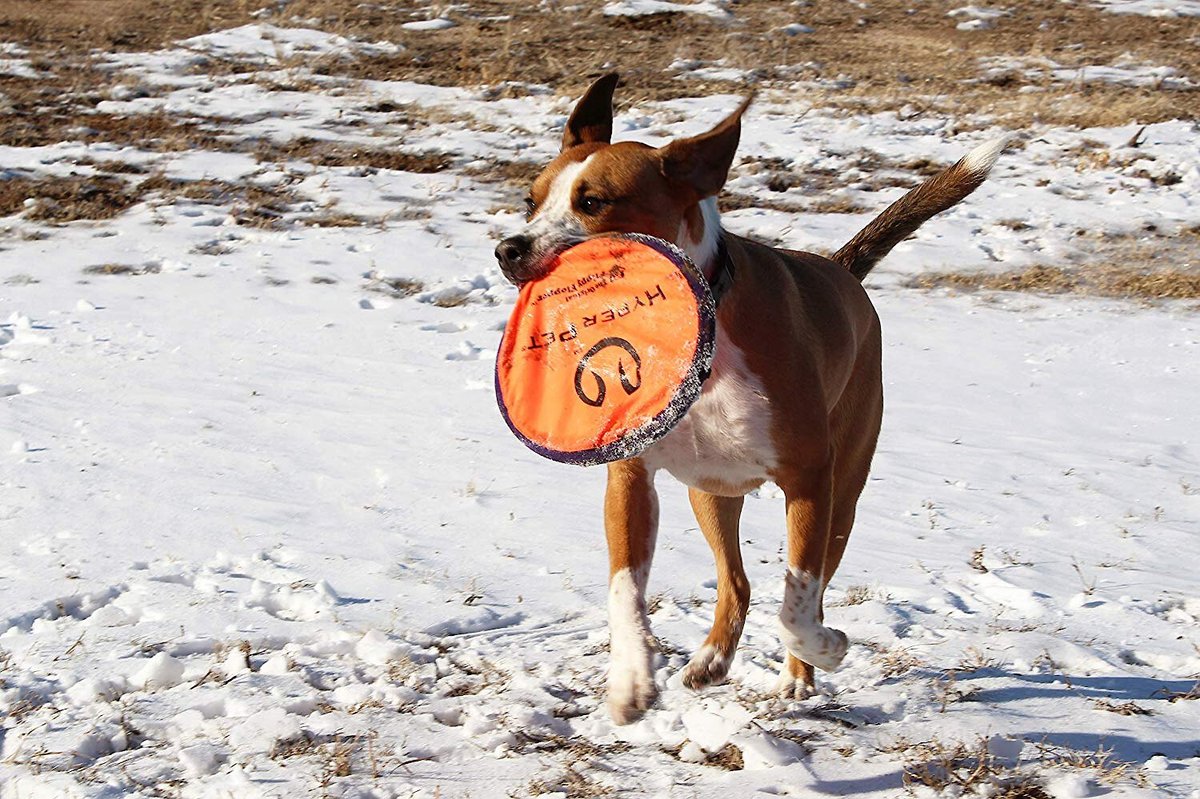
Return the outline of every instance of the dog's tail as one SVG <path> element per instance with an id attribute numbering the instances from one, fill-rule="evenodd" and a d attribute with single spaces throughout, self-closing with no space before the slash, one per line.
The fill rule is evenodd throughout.
<path id="1" fill-rule="evenodd" d="M 939 173 L 903 196 L 872 221 L 832 256 L 832 260 L 842 265 L 861 281 L 865 278 L 877 262 L 887 255 L 894 246 L 914 232 L 921 225 L 935 215 L 957 204 L 983 183 L 1006 143 L 1007 138 L 1000 138 L 977 147 L 955 164 Z"/>

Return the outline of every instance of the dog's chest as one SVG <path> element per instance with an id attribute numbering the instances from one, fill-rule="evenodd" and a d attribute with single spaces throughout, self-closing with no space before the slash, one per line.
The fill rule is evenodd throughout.
<path id="1" fill-rule="evenodd" d="M 776 463 L 775 449 L 771 434 L 771 405 L 760 379 L 748 368 L 742 353 L 718 327 L 715 354 L 711 373 L 700 396 L 673 430 L 643 454 L 643 460 L 650 469 L 665 469 L 686 485 L 715 493 L 742 493 L 769 479 L 769 473 Z"/>

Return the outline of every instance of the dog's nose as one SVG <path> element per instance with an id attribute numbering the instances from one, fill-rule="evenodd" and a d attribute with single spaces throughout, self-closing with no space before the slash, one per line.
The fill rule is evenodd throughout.
<path id="1" fill-rule="evenodd" d="M 506 278 L 515 283 L 519 282 L 522 278 L 521 271 L 522 262 L 527 258 L 532 249 L 532 241 L 526 237 L 518 235 L 504 239 L 495 249 L 495 254 L 502 271 Z"/>

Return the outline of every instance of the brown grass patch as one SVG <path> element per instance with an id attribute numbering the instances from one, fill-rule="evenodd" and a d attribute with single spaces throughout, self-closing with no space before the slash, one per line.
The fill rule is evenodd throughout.
<path id="1" fill-rule="evenodd" d="M 332 227 L 336 228 L 359 227 L 378 224 L 380 220 L 349 213 L 336 211 L 331 209 L 326 209 L 317 214 L 303 217 L 299 220 L 302 224 L 312 227 L 319 227 L 323 228 Z"/>
<path id="2" fill-rule="evenodd" d="M 93 68 L 89 63 L 71 61 L 64 64 L 53 64 L 55 71 L 43 78 L 29 79 L 0 76 L 0 95 L 6 100 L 6 110 L 0 117 L 0 145 L 19 147 L 49 146 L 63 141 L 102 142 L 128 145 L 155 152 L 178 151 L 201 148 L 219 150 L 235 149 L 234 144 L 219 137 L 216 131 L 225 120 L 196 116 L 183 121 L 162 112 L 125 115 L 98 112 L 94 110 L 99 102 L 108 98 L 108 89 L 121 73 Z"/>
<path id="3" fill-rule="evenodd" d="M 368 291 L 385 294 L 395 298 L 403 298 L 412 296 L 425 290 L 425 283 L 417 278 L 401 277 L 391 277 L 372 275 L 364 287 Z"/>
<path id="4" fill-rule="evenodd" d="M 202 204 L 229 207 L 231 215 L 239 225 L 260 228 L 279 229 L 285 225 L 284 217 L 293 205 L 303 198 L 288 188 L 259 186 L 249 183 L 240 183 L 211 179 L 192 181 L 173 180 L 161 175 L 155 175 L 139 184 L 137 190 L 144 193 L 153 192 L 166 202 L 174 202 L 183 199 Z"/>
<path id="5" fill-rule="evenodd" d="M 27 220 L 62 223 L 80 220 L 99 220 L 113 218 L 139 201 L 139 195 L 124 181 L 116 178 L 99 176 L 89 178 L 72 176 L 68 177 L 11 178 L 0 182 L 0 216 L 7 216 L 24 211 Z"/>
<path id="6" fill-rule="evenodd" d="M 502 160 L 497 159 L 484 165 L 470 165 L 461 170 L 463 174 L 485 183 L 503 183 L 527 192 L 535 179 L 544 167 L 544 163 L 520 160 L 516 161 Z"/>
<path id="7" fill-rule="evenodd" d="M 692 58 L 697 52 L 720 54 L 725 66 L 749 70 L 757 82 L 838 79 L 841 89 L 816 89 L 815 95 L 844 96 L 851 102 L 867 100 L 895 108 L 911 106 L 917 97 L 938 97 L 958 108 L 994 113 L 1010 106 L 1023 115 L 1120 116 L 1149 120 L 1194 115 L 1197 103 L 1194 93 L 1127 89 L 1099 84 L 1076 87 L 1040 86 L 1042 97 L 1019 95 L 1015 89 L 1036 79 L 1011 74 L 1002 85 L 982 83 L 965 87 L 960 82 L 980 78 L 979 58 L 991 55 L 1044 55 L 1068 67 L 1080 63 L 1108 63 L 1127 52 L 1136 60 L 1175 66 L 1185 75 L 1195 76 L 1200 59 L 1188 43 L 1195 26 L 1190 20 L 1108 15 L 1094 8 L 1040 0 L 1021 4 L 988 31 L 956 31 L 957 20 L 946 16 L 954 2 L 931 2 L 914 7 L 897 4 L 811 4 L 803 9 L 803 21 L 817 29 L 812 35 L 786 36 L 778 28 L 797 20 L 794 8 L 767 0 L 745 0 L 734 7 L 731 23 L 687 13 L 636 18 L 604 17 L 598 3 L 589 7 L 522 6 L 501 0 L 480 0 L 450 13 L 457 26 L 443 31 L 409 32 L 399 26 L 413 18 L 407 10 L 364 4 L 349 9 L 326 0 L 293 0 L 287 10 L 302 17 L 318 17 L 324 26 L 398 42 L 407 49 L 401 54 L 326 65 L 331 73 L 405 79 L 444 85 L 507 84 L 510 93 L 521 93 L 512 82 L 548 84 L 564 92 L 577 93 L 617 52 L 627 81 L 626 102 L 730 91 L 738 87 L 726 81 L 678 79 L 667 67 L 677 58 Z M 1088 95 L 1076 109 L 1067 98 Z"/>
<path id="8" fill-rule="evenodd" d="M 1200 74 L 1200 53 L 1194 46 L 1195 20 L 1107 14 L 1089 4 L 1035 0 L 1015 5 L 989 30 L 959 31 L 947 12 L 961 4 L 956 0 L 939 0 L 918 4 L 812 3 L 801 10 L 772 0 L 744 0 L 732 6 L 733 20 L 723 21 L 689 13 L 635 18 L 604 17 L 601 4 L 520 4 L 505 0 L 482 0 L 445 9 L 457 27 L 439 31 L 407 31 L 401 26 L 428 13 L 407 4 L 347 3 L 340 0 L 290 0 L 263 20 L 278 25 L 304 24 L 369 41 L 387 40 L 405 47 L 395 54 L 298 57 L 314 74 L 408 80 L 444 85 L 490 85 L 500 94 L 521 95 L 527 84 L 546 84 L 563 93 L 576 94 L 617 55 L 627 85 L 618 100 L 621 104 L 739 90 L 736 82 L 677 78 L 669 64 L 702 52 L 720 55 L 724 66 L 749 71 L 751 82 L 785 88 L 797 79 L 810 82 L 804 89 L 815 105 L 901 110 L 906 116 L 984 112 L 1014 125 L 1036 119 L 1052 124 L 1109 125 L 1199 116 L 1200 92 L 1157 88 L 1134 89 L 1095 83 L 1072 86 L 1014 72 L 983 82 L 979 59 L 989 56 L 1046 57 L 1067 67 L 1112 63 L 1126 53 L 1136 62 L 1171 65 L 1194 82 Z M 0 6 L 0 39 L 29 45 L 40 67 L 53 69 L 93 51 L 147 51 L 188 36 L 255 21 L 259 0 L 55 0 L 8 0 Z M 816 29 L 811 35 L 788 36 L 778 29 L 799 19 Z"/>
<path id="9" fill-rule="evenodd" d="M 449 154 L 433 152 L 412 153 L 394 149 L 371 148 L 341 144 L 335 141 L 323 140 L 302 137 L 282 144 L 262 143 L 255 149 L 258 162 L 274 161 L 303 160 L 318 166 L 339 167 L 359 167 L 400 171 L 424 174 L 440 172 L 450 167 L 452 162 Z"/>
<path id="10" fill-rule="evenodd" d="M 743 751 L 734 744 L 728 744 L 718 752 L 713 754 L 705 759 L 703 764 L 729 771 L 739 771 L 745 769 Z"/>
<path id="11" fill-rule="evenodd" d="M 1112 264 L 1098 264 L 1093 266 L 1061 267 L 1038 265 L 1021 270 L 996 273 L 974 272 L 938 272 L 917 276 L 906 283 L 910 287 L 925 289 L 947 288 L 962 291 L 1013 291 L 1043 294 L 1067 294 L 1148 301 L 1157 300 L 1200 299 L 1200 271 L 1189 269 L 1160 269 L 1149 271 L 1136 265 Z"/>
<path id="12" fill-rule="evenodd" d="M 596 781 L 572 767 L 568 766 L 562 776 L 547 780 L 536 780 L 530 783 L 527 788 L 529 794 L 535 796 L 551 793 L 561 793 L 570 799 L 594 799 L 594 797 L 607 796 L 613 794 L 613 789 Z"/>
<path id="13" fill-rule="evenodd" d="M 1200 700 L 1200 680 L 1192 688 L 1185 692 L 1178 692 L 1165 688 L 1156 691 L 1155 694 L 1162 696 L 1172 703 L 1177 701 Z"/>
<path id="14" fill-rule="evenodd" d="M 904 785 L 908 790 L 917 785 L 927 786 L 937 791 L 951 789 L 960 794 L 980 794 L 999 799 L 1051 799 L 1032 776 L 1003 763 L 990 752 L 988 738 L 980 738 L 973 744 L 958 742 L 945 744 L 937 740 L 917 743 L 901 740 L 882 750 L 901 754 L 905 761 L 902 776 Z"/>
<path id="15" fill-rule="evenodd" d="M 881 676 L 886 679 L 902 676 L 927 665 L 924 661 L 914 655 L 908 649 L 897 647 L 876 653 L 872 660 L 881 667 Z"/>
<path id="16" fill-rule="evenodd" d="M 1108 700 L 1100 699 L 1095 699 L 1092 704 L 1098 709 L 1103 710 L 1121 715 L 1129 716 L 1136 715 L 1153 715 L 1153 711 L 1138 704 L 1132 701 L 1128 701 L 1121 703 L 1115 703 Z"/>
<path id="17" fill-rule="evenodd" d="M 150 274 L 158 274 L 161 270 L 160 266 L 152 263 L 139 266 L 115 263 L 110 263 L 85 267 L 82 272 L 87 275 L 117 275 L 138 276 Z"/>

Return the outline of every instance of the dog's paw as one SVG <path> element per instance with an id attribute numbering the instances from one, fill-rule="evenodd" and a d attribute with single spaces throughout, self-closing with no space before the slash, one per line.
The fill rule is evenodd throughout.
<path id="1" fill-rule="evenodd" d="M 684 685 L 693 690 L 697 690 L 707 686 L 720 683 L 726 678 L 730 665 L 730 659 L 720 653 L 717 647 L 710 645 L 705 645 L 695 653 L 683 671 L 682 678 Z"/>
<path id="2" fill-rule="evenodd" d="M 610 715 L 616 725 L 625 725 L 640 719 L 656 700 L 658 692 L 651 673 L 650 658 L 646 657 L 643 662 L 613 662 L 610 668 L 607 690 L 607 702 Z"/>
<path id="3" fill-rule="evenodd" d="M 833 671 L 840 665 L 848 649 L 848 639 L 844 632 L 818 624 L 792 626 L 787 619 L 781 617 L 779 621 L 780 638 L 786 649 L 797 658 L 824 671 Z"/>
<path id="4" fill-rule="evenodd" d="M 822 670 L 829 671 L 836 669 L 844 657 L 848 647 L 848 637 L 841 631 L 825 626 L 821 620 L 821 596 L 823 586 L 819 579 L 804 572 L 790 569 L 786 577 L 784 601 L 779 614 L 778 623 L 782 642 L 789 652 L 797 658 Z"/>
<path id="5" fill-rule="evenodd" d="M 785 670 L 777 681 L 774 692 L 779 698 L 785 701 L 802 701 L 816 694 L 815 688 L 807 683 L 803 678 L 793 676 Z"/>

